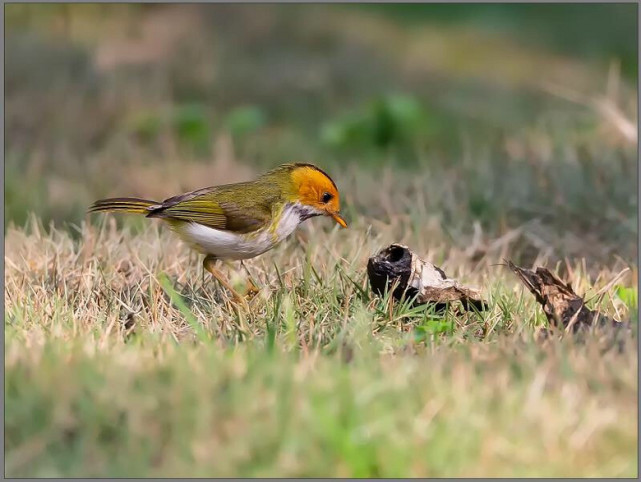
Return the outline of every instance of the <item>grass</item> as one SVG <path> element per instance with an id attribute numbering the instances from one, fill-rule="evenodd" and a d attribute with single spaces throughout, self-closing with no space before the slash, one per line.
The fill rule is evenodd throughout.
<path id="1" fill-rule="evenodd" d="M 596 9 L 570 29 L 554 27 L 565 15 L 553 7 L 503 10 L 506 29 L 488 6 L 480 22 L 458 18 L 462 10 L 430 6 L 403 22 L 376 8 L 312 6 L 14 6 L 8 7 L 5 192 L 5 475 L 14 477 L 365 476 L 638 476 L 637 332 L 638 298 L 636 143 L 621 126 L 636 125 L 637 96 L 631 81 L 630 26 L 622 27 L 595 47 L 575 40 L 603 17 Z M 158 223 L 132 217 L 83 217 L 86 207 L 98 197 L 129 195 L 161 199 L 206 185 L 246 180 L 273 164 L 295 160 L 314 160 L 336 179 L 350 229 L 341 231 L 327 219 L 308 220 L 297 235 L 246 265 L 262 289 L 247 310 L 235 310 L 193 253 Z M 372 295 L 364 272 L 368 257 L 392 242 L 404 243 L 465 284 L 479 287 L 490 304 L 486 313 L 439 313 Z M 506 258 L 526 267 L 545 265 L 565 279 L 597 309 L 633 325 L 633 336 L 614 347 L 607 339 L 534 341 L 545 320 L 539 305 L 502 263 Z M 240 289 L 245 282 L 244 270 L 235 264 L 220 267 Z M 598 52 L 622 54 L 621 77 L 614 61 Z M 538 34 L 513 34 L 525 23 Z M 559 96 L 542 90 L 544 80 Z"/>
<path id="2" fill-rule="evenodd" d="M 260 342 L 244 344 L 228 351 L 209 343 L 196 347 L 163 343 L 151 337 L 129 346 L 111 340 L 100 350 L 87 350 L 86 342 L 37 348 L 30 359 L 8 372 L 6 387 L 11 418 L 6 424 L 8 447 L 7 476 L 211 477 L 298 476 L 390 477 L 395 476 L 634 476 L 636 472 L 636 427 L 631 423 L 637 410 L 635 357 L 603 354 L 596 347 L 582 347 L 580 353 L 560 344 L 542 350 L 529 345 L 514 349 L 514 339 L 488 344 L 454 348 L 438 347 L 419 349 L 417 354 L 368 356 L 360 351 L 348 364 L 339 356 L 287 352 L 287 345 L 279 340 L 271 350 Z M 46 363 L 46 372 L 37 369 Z"/>
<path id="3" fill-rule="evenodd" d="M 619 352 L 596 339 L 577 347 L 568 340 L 536 344 L 532 334 L 545 322 L 540 308 L 493 255 L 486 256 L 473 268 L 460 257 L 452 257 L 435 230 L 425 256 L 432 258 L 442 249 L 446 271 L 482 288 L 490 302 L 489 312 L 457 316 L 451 311 L 443 317 L 371 295 L 363 272 L 367 257 L 395 235 L 391 227 L 368 233 L 364 221 L 356 220 L 350 230 L 328 229 L 324 222 L 310 223 L 307 242 L 295 238 L 247 265 L 263 289 L 246 312 L 232 309 L 215 283 L 203 275 L 199 260 L 158 225 L 119 229 L 112 218 L 97 227 L 83 223 L 78 240 L 54 228 L 47 235 L 34 217 L 28 229 L 10 229 L 7 234 L 5 305 L 6 474 L 10 476 L 519 476 L 635 476 L 636 445 L 637 371 L 636 340 L 630 338 Z M 606 267 L 592 280 L 581 262 L 571 266 L 575 289 L 591 294 L 615 277 L 621 266 Z M 631 275 L 620 280 L 601 301 L 600 309 L 624 319 L 636 316 L 636 306 L 626 306 L 616 292 L 636 286 Z M 228 269 L 235 283 L 242 284 L 241 270 Z M 418 236 L 405 241 L 421 246 Z"/>

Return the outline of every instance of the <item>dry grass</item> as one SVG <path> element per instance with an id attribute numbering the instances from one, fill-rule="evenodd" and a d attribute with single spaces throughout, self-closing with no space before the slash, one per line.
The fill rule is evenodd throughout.
<path id="1" fill-rule="evenodd" d="M 628 340 L 617 350 L 596 340 L 575 347 L 569 340 L 535 344 L 531 336 L 545 317 L 505 268 L 494 265 L 499 252 L 484 256 L 474 266 L 452 252 L 434 226 L 404 240 L 433 259 L 443 256 L 447 272 L 482 288 L 490 300 L 489 313 L 442 317 L 371 297 L 363 271 L 367 257 L 395 236 L 392 226 L 368 227 L 365 220 L 356 220 L 350 230 L 329 229 L 322 221 L 308 223 L 307 242 L 295 238 L 247 264 L 252 274 L 264 287 L 249 312 L 232 310 L 215 284 L 201 273 L 200 260 L 158 225 L 119 229 L 111 218 L 97 228 L 83 223 L 77 241 L 64 231 L 45 233 L 34 218 L 27 230 L 9 229 L 6 240 L 6 438 L 7 475 L 14 476 L 512 476 L 636 476 L 636 448 L 637 364 L 635 339 Z M 598 290 L 618 273 L 620 266 L 604 267 L 597 280 L 590 280 L 581 262 L 569 263 L 577 291 Z M 634 315 L 610 289 L 599 308 L 626 318 Z M 617 283 L 634 288 L 632 275 Z"/>

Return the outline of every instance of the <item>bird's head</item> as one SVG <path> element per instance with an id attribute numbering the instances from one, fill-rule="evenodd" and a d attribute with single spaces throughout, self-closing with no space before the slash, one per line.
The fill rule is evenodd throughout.
<path id="1" fill-rule="evenodd" d="M 288 164 L 278 167 L 277 171 L 287 176 L 286 184 L 288 184 L 287 195 L 288 201 L 299 203 L 311 211 L 312 215 L 325 215 L 333 218 L 335 222 L 344 228 L 348 225 L 340 213 L 340 203 L 339 194 L 336 185 L 329 175 L 317 167 L 311 164 L 297 163 L 299 164 Z"/>

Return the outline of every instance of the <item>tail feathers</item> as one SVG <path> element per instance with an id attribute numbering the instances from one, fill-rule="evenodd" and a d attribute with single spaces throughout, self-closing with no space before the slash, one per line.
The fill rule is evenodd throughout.
<path id="1" fill-rule="evenodd" d="M 136 198 L 110 198 L 108 199 L 98 200 L 89 207 L 88 212 L 105 212 L 116 211 L 132 213 L 145 214 L 149 212 L 149 207 L 157 205 L 159 204 L 154 201 Z"/>

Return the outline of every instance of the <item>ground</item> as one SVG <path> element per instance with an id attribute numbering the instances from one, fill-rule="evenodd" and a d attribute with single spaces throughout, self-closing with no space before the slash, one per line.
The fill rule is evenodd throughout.
<path id="1" fill-rule="evenodd" d="M 5 475 L 26 477 L 261 476 L 427 477 L 450 476 L 637 476 L 637 238 L 636 141 L 635 94 L 628 60 L 586 56 L 562 35 L 564 50 L 541 46 L 511 32 L 434 19 L 395 20 L 375 9 L 197 6 L 175 10 L 176 6 L 53 7 L 16 7 L 8 14 L 5 217 Z M 349 229 L 341 229 L 328 219 L 310 219 L 281 246 L 245 263 L 261 290 L 245 311 L 231 306 L 225 292 L 202 270 L 201 260 L 157 220 L 83 213 L 99 197 L 130 195 L 161 199 L 209 184 L 247 180 L 276 163 L 311 160 L 330 173 L 338 187 Z M 455 307 L 443 314 L 378 297 L 369 290 L 365 269 L 368 258 L 392 242 L 405 244 L 461 282 L 479 288 L 490 304 L 486 312 L 461 314 Z M 504 264 L 507 258 L 524 267 L 545 266 L 567 281 L 595 308 L 633 327 L 630 338 L 615 346 L 599 336 L 580 343 L 567 339 L 535 340 L 546 319 L 540 307 Z M 248 275 L 235 262 L 221 267 L 241 289 Z"/>

